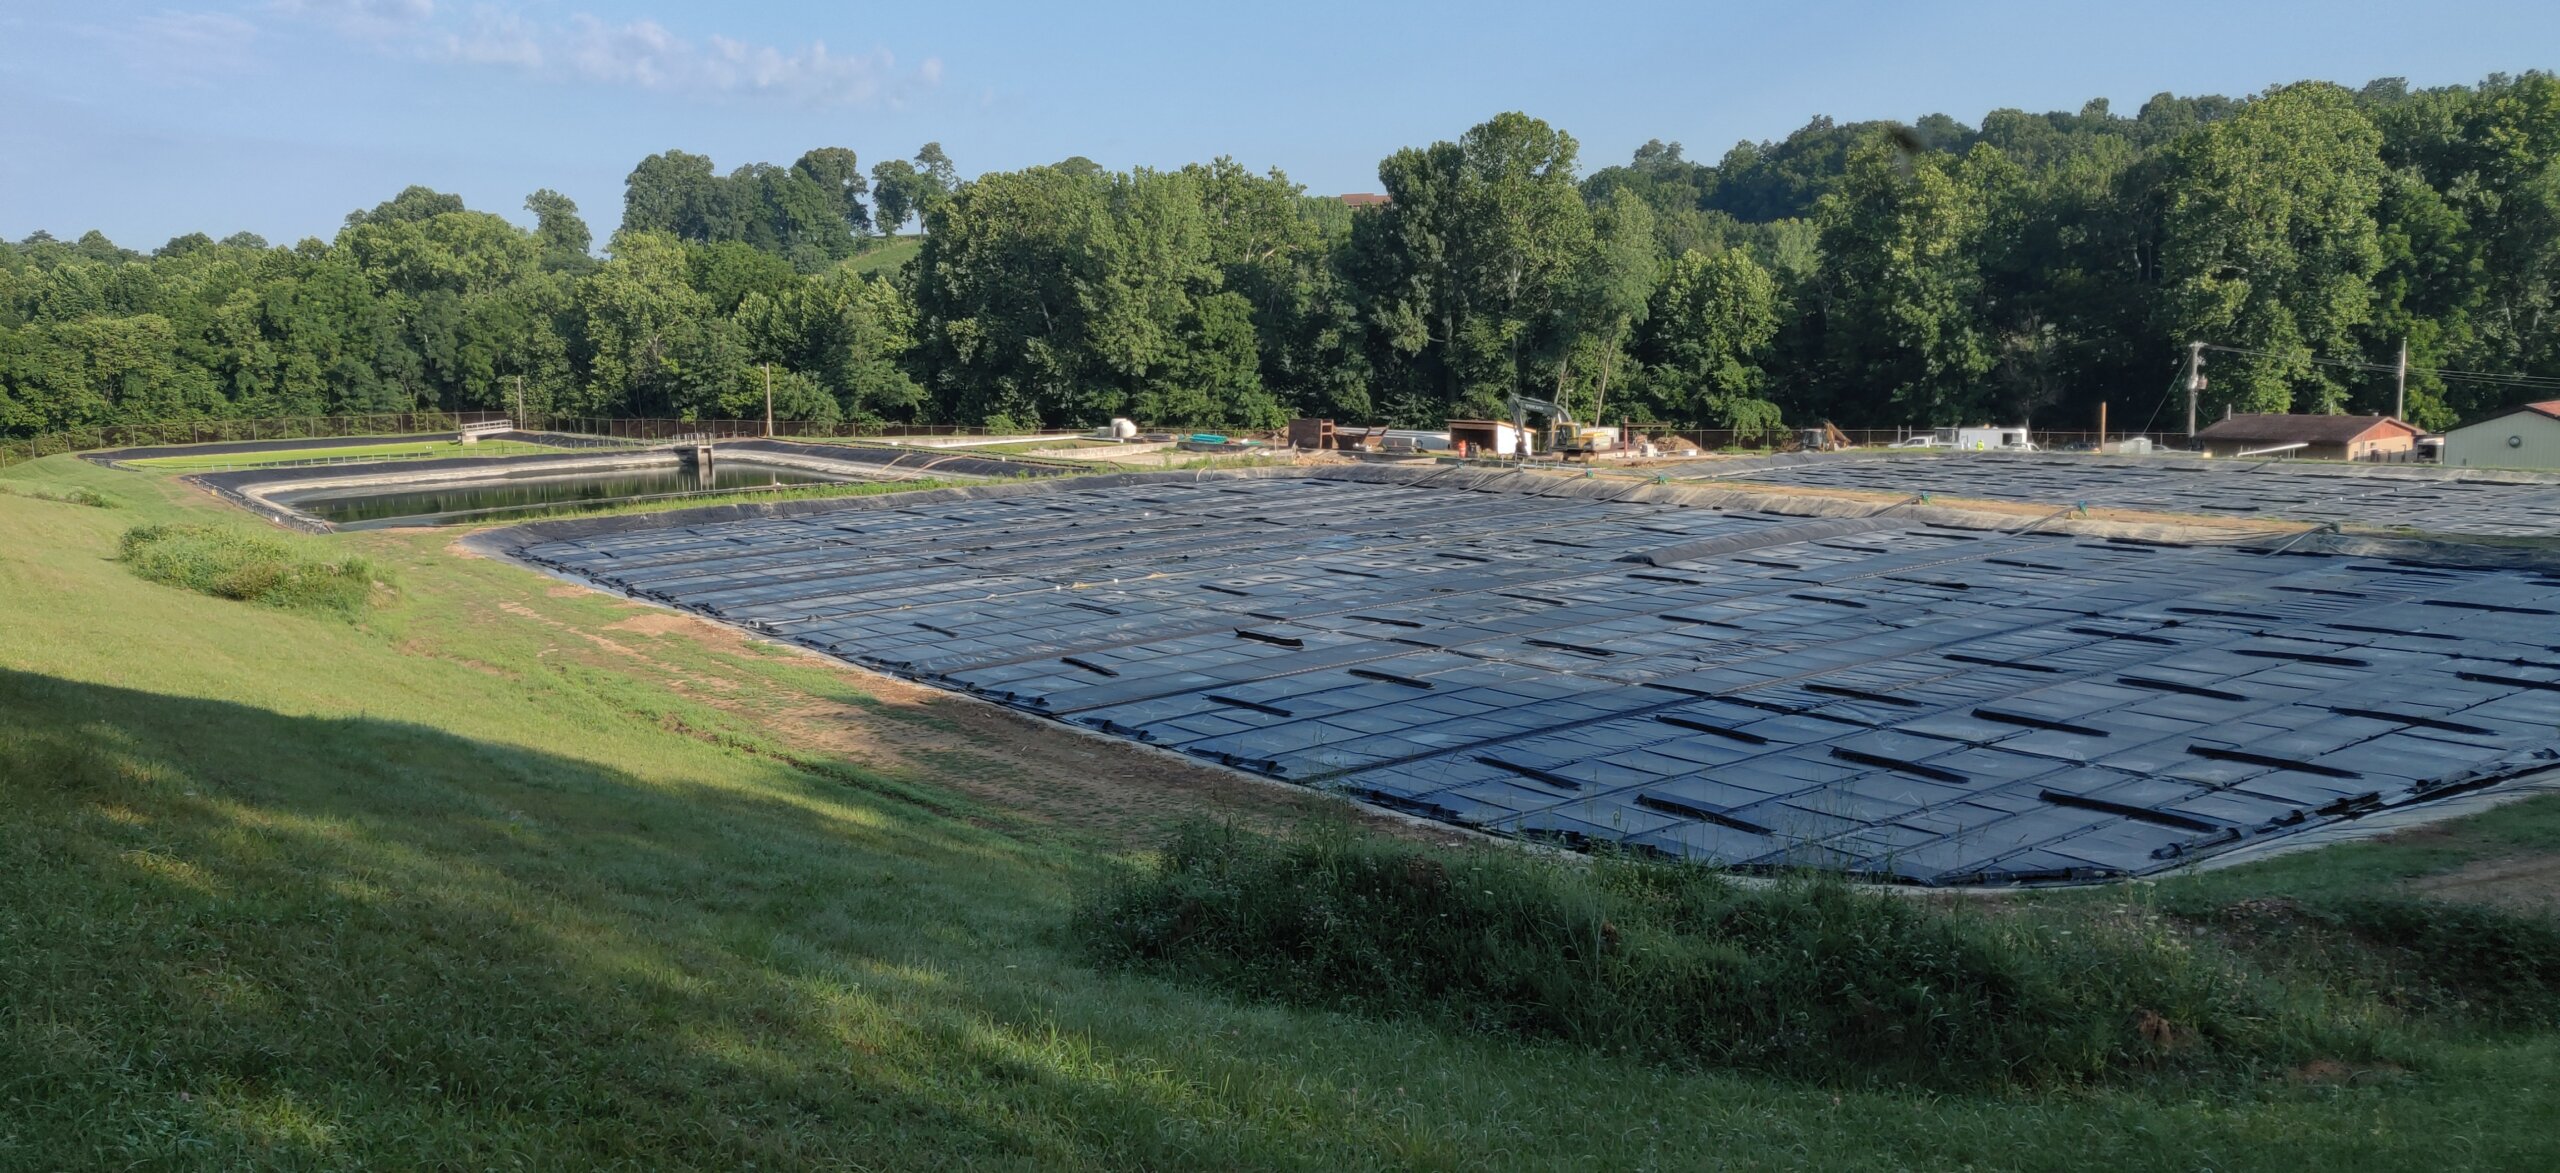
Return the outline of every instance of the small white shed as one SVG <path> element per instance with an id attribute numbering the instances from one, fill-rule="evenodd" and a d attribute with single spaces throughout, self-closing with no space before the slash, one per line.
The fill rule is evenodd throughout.
<path id="1" fill-rule="evenodd" d="M 1535 434 L 1506 421 L 1452 419 L 1447 422 L 1447 436 L 1452 443 L 1465 442 L 1473 452 L 1499 456 L 1528 456 L 1534 454 Z"/>

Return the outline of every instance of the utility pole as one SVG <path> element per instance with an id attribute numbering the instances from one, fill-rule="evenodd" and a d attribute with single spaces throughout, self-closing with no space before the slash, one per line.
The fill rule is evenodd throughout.
<path id="1" fill-rule="evenodd" d="M 2408 371 L 2408 352 L 2407 341 L 2405 336 L 2400 345 L 2396 373 L 2395 406 L 2393 419 L 2405 421 L 2405 401 L 2406 379 Z"/>
<path id="2" fill-rule="evenodd" d="M 2199 393 L 2204 389 L 2206 382 L 2202 370 L 2204 343 L 2199 341 L 2191 343 L 2187 382 L 2187 433 L 2191 441 L 2196 431 L 2196 413 Z"/>
<path id="3" fill-rule="evenodd" d="M 523 383 L 523 377 L 519 375 L 515 377 L 516 389 L 516 404 L 515 421 L 518 429 L 529 429 L 531 425 L 525 414 Z"/>
<path id="4" fill-rule="evenodd" d="M 764 436 L 770 439 L 773 435 L 773 412 L 771 366 L 770 362 L 763 364 L 765 380 L 765 409 Z"/>

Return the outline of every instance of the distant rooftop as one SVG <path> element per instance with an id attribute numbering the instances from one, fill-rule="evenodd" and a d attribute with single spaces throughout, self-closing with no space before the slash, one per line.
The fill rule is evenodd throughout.
<path id="1" fill-rule="evenodd" d="M 1347 193 L 1337 197 L 1340 202 L 1352 208 L 1378 207 L 1387 205 L 1392 202 L 1387 195 L 1372 193 Z"/>
<path id="2" fill-rule="evenodd" d="M 2244 413 L 2219 420 L 2197 432 L 2197 439 L 2279 443 L 2340 444 L 2353 442 L 2379 430 L 2401 430 L 2415 435 L 2419 429 L 2387 416 L 2363 415 Z"/>
<path id="3" fill-rule="evenodd" d="M 2508 416 L 2524 412 L 2531 412 L 2555 419 L 2560 419 L 2560 400 L 2547 400 L 2513 406 L 2469 422 L 2462 426 L 2485 423 Z"/>

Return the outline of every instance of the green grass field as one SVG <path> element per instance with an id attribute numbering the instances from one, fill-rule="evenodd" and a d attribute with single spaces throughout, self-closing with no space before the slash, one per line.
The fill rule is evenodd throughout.
<path id="1" fill-rule="evenodd" d="M 133 525 L 248 520 L 169 478 L 52 457 L 0 472 L 12 489 L 95 490 L 117 509 L 0 493 L 0 1168 L 1108 1168 L 2519 1169 L 2560 1167 L 2560 1037 L 2546 1031 L 2430 1034 L 2391 1068 L 2205 1085 L 2142 1083 L 2058 1091 L 1953 1094 L 1683 1069 L 1583 1048 L 1256 1002 L 1090 964 L 1067 927 L 1080 895 L 1182 817 L 1211 811 L 1278 828 L 1322 817 L 1325 804 L 1267 786 L 1224 781 L 453 550 L 456 531 L 377 531 L 314 539 L 312 548 L 381 566 L 398 591 L 356 618 L 235 602 L 141 580 L 114 558 Z M 2544 798 L 2439 831 L 2153 886 L 2036 898 L 2061 909 L 2420 887 L 2560 850 L 2560 805 Z"/>
<path id="2" fill-rule="evenodd" d="M 858 274 L 892 274 L 921 251 L 924 239 L 923 234 L 917 233 L 880 240 L 867 241 L 869 248 L 844 262 L 845 266 Z"/>
<path id="3" fill-rule="evenodd" d="M 324 460 L 392 460 L 455 457 L 491 457 L 542 454 L 567 455 L 570 451 L 543 445 L 504 440 L 485 440 L 467 446 L 451 439 L 356 446 L 160 457 L 126 462 L 140 468 L 179 472 L 256 467 Z"/>

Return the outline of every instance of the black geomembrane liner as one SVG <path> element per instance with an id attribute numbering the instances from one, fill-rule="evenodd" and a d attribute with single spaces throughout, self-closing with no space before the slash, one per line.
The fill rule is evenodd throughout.
<path id="1" fill-rule="evenodd" d="M 2331 464 L 2273 461 L 1961 453 L 1944 455 L 1861 454 L 1773 461 L 1702 460 L 1675 467 L 1667 474 L 1729 483 L 1859 490 L 1909 497 L 1914 494 L 2191 514 L 2250 515 L 2482 536 L 2545 536 L 2560 534 L 2560 477 L 2517 472 L 2494 477 L 2458 475 L 2432 466 Z"/>
<path id="2" fill-rule="evenodd" d="M 2560 755 L 2560 679 L 2540 679 L 2560 640 L 2560 583 L 2546 571 L 2469 569 L 2295 549 L 2282 558 L 2215 543 L 2130 545 L 2049 533 L 1964 532 L 1877 518 L 1846 542 L 1836 522 L 1566 493 L 1571 483 L 1471 473 L 1422 484 L 1320 470 L 1302 474 L 1084 485 L 1069 480 L 918 506 L 878 497 L 777 515 L 522 528 L 507 535 L 516 558 L 933 684 L 1163 749 L 1493 833 L 1553 836 L 1748 868 L 1816 867 L 1919 884 L 2055 882 L 2145 874 L 2254 841 L 2544 768 Z"/>

